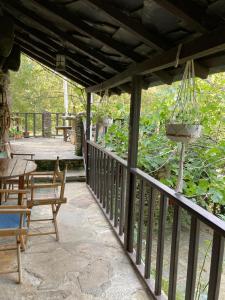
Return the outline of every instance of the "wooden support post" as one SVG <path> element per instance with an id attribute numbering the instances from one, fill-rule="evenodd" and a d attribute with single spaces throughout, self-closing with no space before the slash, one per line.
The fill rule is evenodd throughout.
<path id="1" fill-rule="evenodd" d="M 129 252 L 133 252 L 133 238 L 134 216 L 134 207 L 136 187 L 135 184 L 136 180 L 135 179 L 135 175 L 131 173 L 131 168 L 136 168 L 137 164 L 138 144 L 139 128 L 139 124 L 141 104 L 142 79 L 142 78 L 136 75 L 132 77 L 132 87 L 130 107 L 129 133 L 128 156 L 127 176 L 126 191 L 126 209 L 125 230 L 124 243 L 125 249 Z"/>
<path id="2" fill-rule="evenodd" d="M 91 93 L 87 93 L 87 99 L 86 116 L 86 133 L 85 131 L 86 139 L 86 145 L 83 146 L 86 146 L 86 180 L 88 185 L 90 181 L 89 174 L 90 176 L 89 167 L 89 158 L 88 154 L 89 150 L 87 141 L 91 140 L 90 139 L 90 135 L 91 119 L 91 100 L 92 96 Z"/>

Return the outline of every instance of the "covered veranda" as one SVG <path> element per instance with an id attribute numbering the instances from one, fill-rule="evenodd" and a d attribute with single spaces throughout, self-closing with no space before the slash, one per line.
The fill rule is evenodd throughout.
<path id="1" fill-rule="evenodd" d="M 0 0 L 3 15 L 10 17 L 15 25 L 14 47 L 54 70 L 56 55 L 63 52 L 67 60 L 65 70 L 58 71 L 87 89 L 86 147 L 85 157 L 87 186 L 113 229 L 134 268 L 139 274 L 153 299 L 166 299 L 165 291 L 170 299 L 176 299 L 178 272 L 180 261 L 179 251 L 181 238 L 180 234 L 181 230 L 180 225 L 181 214 L 184 210 L 190 216 L 190 232 L 186 256 L 185 288 L 183 299 L 194 299 L 196 290 L 200 237 L 200 226 L 207 226 L 213 237 L 208 273 L 207 300 L 224 299 L 224 291 L 221 281 L 224 248 L 225 226 L 224 222 L 181 195 L 170 189 L 137 168 L 138 134 L 142 89 L 164 83 L 168 84 L 180 79 L 184 63 L 191 59 L 195 59 L 196 75 L 201 78 L 206 78 L 209 74 L 225 70 L 225 29 L 224 18 L 225 10 L 223 1 L 173 1 L 169 0 L 157 1 L 102 1 L 98 0 L 78 1 L 24 1 Z M 131 93 L 128 160 L 123 160 L 99 146 L 90 140 L 92 93 L 102 93 L 106 90 L 112 94 L 119 94 L 125 91 Z M 163 279 L 166 234 L 165 227 L 169 200 L 173 201 L 173 222 L 171 230 L 170 251 L 168 262 L 168 281 L 166 285 Z M 157 218 L 157 238 L 153 239 L 154 232 L 153 227 L 155 219 L 155 205 L 159 208 Z M 2 63 L 2 70 L 6 71 L 10 69 L 5 58 Z M 139 286 L 141 295 L 133 296 L 139 299 L 147 296 Z M 153 257 L 154 240 L 156 243 L 156 257 Z M 147 212 L 147 221 L 144 222 L 144 207 Z M 100 264 L 99 269 L 103 272 L 104 266 Z M 88 248 L 91 257 L 93 250 Z M 125 295 L 117 298 L 127 299 Z M 74 244 L 74 251 L 78 249 Z M 138 231 L 134 230 L 135 224 Z"/>

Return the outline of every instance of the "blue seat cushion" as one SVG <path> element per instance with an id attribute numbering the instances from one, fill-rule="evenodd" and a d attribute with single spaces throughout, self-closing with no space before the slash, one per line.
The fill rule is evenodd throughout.
<path id="1" fill-rule="evenodd" d="M 20 214 L 0 214 L 0 229 L 4 229 L 19 228 L 20 226 Z M 24 216 L 24 220 L 23 227 L 25 226 L 26 222 L 26 216 Z"/>

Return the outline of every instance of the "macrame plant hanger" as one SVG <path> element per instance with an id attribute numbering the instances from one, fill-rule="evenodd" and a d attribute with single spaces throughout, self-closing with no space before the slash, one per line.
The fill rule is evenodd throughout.
<path id="1" fill-rule="evenodd" d="M 185 151 L 187 144 L 195 140 L 200 137 L 201 131 L 201 127 L 198 119 L 199 115 L 198 110 L 198 105 L 196 99 L 196 90 L 195 77 L 194 62 L 195 61 L 191 60 L 186 62 L 185 68 L 178 92 L 174 108 L 170 122 L 166 126 L 166 133 L 168 138 L 174 141 L 181 143 L 180 155 L 179 166 L 178 178 L 176 186 L 176 191 L 182 194 L 183 188 L 184 163 L 185 159 Z"/>

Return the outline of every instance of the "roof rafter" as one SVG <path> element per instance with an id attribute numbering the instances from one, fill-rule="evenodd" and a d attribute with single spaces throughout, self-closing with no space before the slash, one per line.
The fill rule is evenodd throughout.
<path id="1" fill-rule="evenodd" d="M 86 89 L 88 93 L 89 92 L 94 92 L 113 87 L 129 81 L 133 75 L 138 74 L 142 75 L 165 69 L 171 67 L 173 67 L 176 59 L 177 51 L 177 47 L 171 49 L 164 53 L 158 55 L 145 61 L 131 66 L 127 69 L 119 74 L 116 75 L 110 79 L 100 84 Z M 184 44 L 182 47 L 180 55 L 179 63 L 182 64 L 191 59 L 198 59 L 211 54 L 220 52 L 225 50 L 225 26 L 221 26 L 221 27 Z"/>
<path id="2" fill-rule="evenodd" d="M 194 29 L 202 33 L 206 33 L 208 30 L 205 24 L 203 23 L 206 19 L 205 13 L 203 8 L 198 6 L 196 3 L 190 0 L 184 0 L 180 1 L 172 0 L 152 0 L 155 2 L 160 6 L 168 11 L 177 17 L 183 20 L 188 24 Z"/>
<path id="3" fill-rule="evenodd" d="M 49 38 L 44 34 L 40 31 L 29 27 L 21 22 L 13 18 L 14 22 L 19 29 L 19 30 L 28 34 L 32 36 L 42 44 L 42 45 L 50 47 L 58 52 L 62 47 L 60 43 L 61 42 L 56 42 Z M 77 54 L 75 55 L 66 49 L 63 50 L 65 54 L 73 63 L 78 65 L 84 68 L 95 75 L 102 79 L 106 79 L 110 77 L 109 74 L 103 71 L 97 67 L 88 62 L 85 58 L 82 57 Z M 74 60 L 76 56 L 77 60 Z"/>
<path id="4" fill-rule="evenodd" d="M 76 30 L 82 34 L 84 34 L 100 42 L 104 45 L 116 51 L 121 55 L 127 57 L 136 62 L 144 60 L 144 57 L 125 46 L 121 43 L 115 40 L 110 36 L 107 35 L 102 32 L 100 32 L 93 27 L 92 27 L 80 19 L 79 16 L 73 16 L 69 13 L 57 7 L 57 6 L 45 1 L 38 1 L 32 0 L 33 3 L 38 7 L 44 10 L 46 10 L 58 18 L 68 23 Z"/>
<path id="5" fill-rule="evenodd" d="M 18 35 L 17 33 L 16 38 L 16 40 L 19 40 L 20 44 L 24 46 L 22 47 L 29 47 L 30 50 L 35 50 L 40 53 L 43 53 L 49 61 L 50 60 L 54 65 L 56 69 L 56 59 L 55 57 L 56 53 L 51 52 L 46 49 L 39 44 L 28 37 L 20 34 Z M 91 77 L 91 74 L 89 74 L 83 70 L 82 70 L 79 68 L 78 68 L 72 64 L 66 66 L 67 69 L 72 71 L 76 75 L 81 77 L 79 78 L 83 78 L 89 85 L 92 85 L 94 83 L 99 83 L 99 79 L 97 82 L 96 79 L 96 78 Z"/>
<path id="6" fill-rule="evenodd" d="M 169 48 L 169 44 L 156 33 L 152 33 L 148 30 L 140 23 L 135 19 L 131 17 L 128 16 L 120 10 L 114 6 L 113 6 L 106 1 L 102 0 L 84 0 L 84 1 L 92 4 L 96 7 L 104 11 L 111 18 L 118 24 L 134 35 L 140 40 L 144 43 L 152 48 L 160 51 L 165 50 Z"/>
<path id="7" fill-rule="evenodd" d="M 50 22 L 37 15 L 32 11 L 19 5 L 12 0 L 1 0 L 2 3 L 4 3 L 4 8 L 7 8 L 12 11 L 16 11 L 20 14 L 34 21 L 41 26 L 44 26 L 61 40 L 65 42 L 67 42 L 74 48 L 79 50 L 84 53 L 88 56 L 95 60 L 96 60 L 108 67 L 117 72 L 121 71 L 121 67 L 116 64 L 116 62 L 112 61 L 111 60 L 100 53 L 95 49 L 90 47 L 86 44 L 73 36 L 72 35 L 57 28 Z"/>

